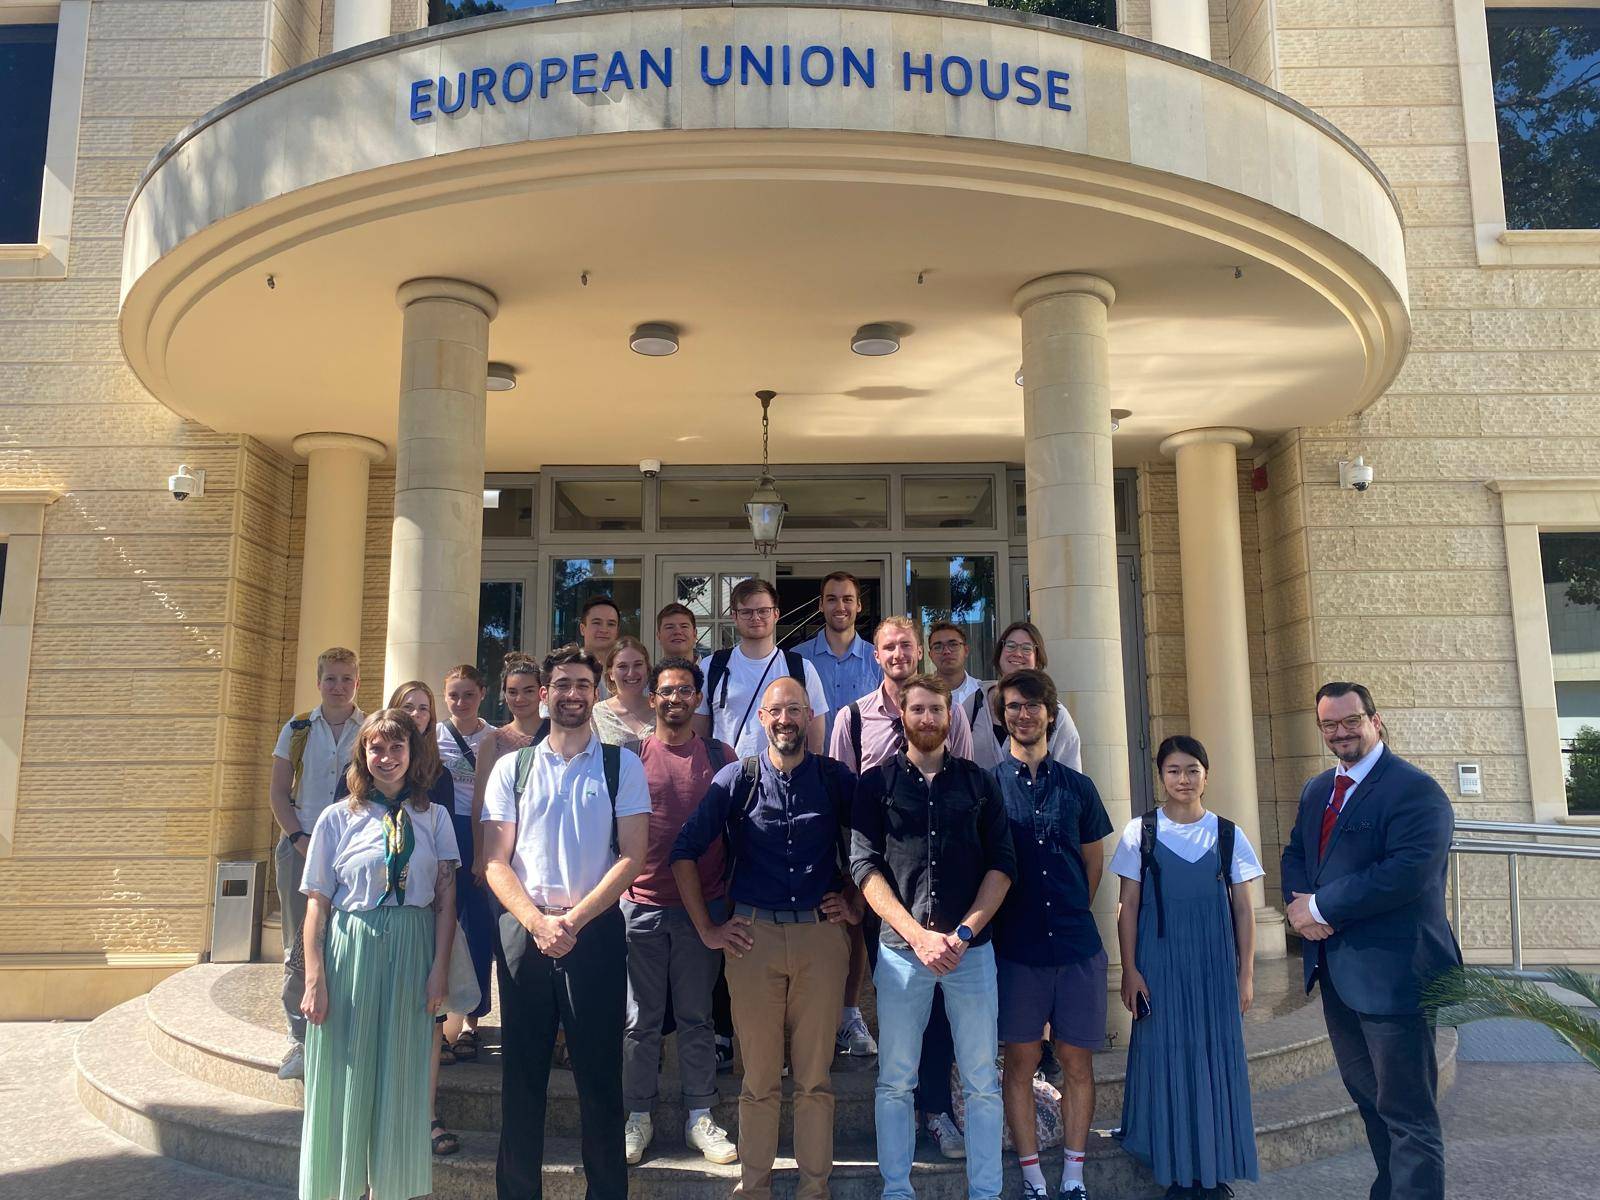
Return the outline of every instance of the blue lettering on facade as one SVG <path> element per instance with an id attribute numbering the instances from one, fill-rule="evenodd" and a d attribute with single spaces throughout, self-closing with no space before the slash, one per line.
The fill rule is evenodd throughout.
<path id="1" fill-rule="evenodd" d="M 526 101 L 536 92 L 541 101 L 557 90 L 582 95 L 674 86 L 673 48 L 664 46 L 657 54 L 645 49 L 584 52 L 509 63 L 503 68 L 488 66 L 410 81 L 408 113 L 413 123 Z M 876 49 L 825 46 L 703 44 L 699 48 L 699 78 L 710 87 L 726 87 L 737 74 L 740 86 L 777 87 L 798 83 L 815 88 L 834 86 L 876 88 L 878 82 Z M 900 89 L 932 95 L 936 89 L 951 97 L 965 97 L 977 90 L 985 100 L 1031 106 L 1042 104 L 1069 113 L 1069 72 L 1033 65 L 902 50 L 899 62 Z"/>

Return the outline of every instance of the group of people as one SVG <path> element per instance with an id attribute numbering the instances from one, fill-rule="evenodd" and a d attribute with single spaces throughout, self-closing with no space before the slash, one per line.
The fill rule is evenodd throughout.
<path id="1" fill-rule="evenodd" d="M 319 708 L 286 724 L 274 755 L 272 805 L 284 833 L 276 854 L 286 933 L 284 1002 L 293 1041 L 279 1074 L 306 1076 L 300 1196 L 400 1200 L 429 1193 L 431 1157 L 460 1149 L 433 1109 L 440 1062 L 475 1058 L 493 963 L 501 1012 L 502 1118 L 496 1185 L 503 1200 L 540 1196 L 549 1074 L 559 1049 L 575 1077 L 586 1188 L 591 1200 L 625 1200 L 628 1170 L 652 1145 L 663 1032 L 675 1028 L 687 1144 L 715 1163 L 739 1163 L 741 1197 L 770 1200 L 784 1074 L 792 1074 L 797 1200 L 824 1200 L 834 1159 L 834 1056 L 878 1055 L 874 1124 L 885 1200 L 908 1200 L 919 1128 L 966 1166 L 970 1200 L 999 1200 L 1005 1131 L 1020 1160 L 1023 1200 L 1053 1200 L 1039 1160 L 1034 1075 L 1048 1052 L 1061 1066 L 1062 1200 L 1088 1200 L 1083 1174 L 1094 1102 L 1093 1052 L 1105 1043 L 1109 963 L 1092 910 L 1114 825 L 1079 759 L 1079 736 L 1050 676 L 1039 630 L 1017 621 L 1000 635 L 990 684 L 968 677 L 965 631 L 891 616 L 860 638 L 860 584 L 841 571 L 822 583 L 823 631 L 794 651 L 777 646 L 777 592 L 754 578 L 731 592 L 737 645 L 700 657 L 694 613 L 674 603 L 657 614 L 657 662 L 603 596 L 585 605 L 578 642 L 544 657 L 508 656 L 501 686 L 512 720 L 498 729 L 479 718 L 484 681 L 470 665 L 449 672 L 444 721 L 425 682 L 406 683 L 371 717 L 355 709 L 356 656 L 332 649 L 318 659 Z M 1125 826 L 1109 858 L 1120 885 L 1121 1000 L 1133 1017 L 1120 1139 L 1177 1198 L 1229 1196 L 1228 1182 L 1258 1174 L 1242 1021 L 1254 993 L 1252 881 L 1265 873 L 1243 832 L 1204 807 L 1209 761 L 1201 743 L 1179 735 L 1157 750 L 1163 806 Z M 1385 878 L 1390 907 L 1330 871 L 1343 859 L 1321 854 L 1353 785 L 1313 781 L 1283 869 L 1290 919 L 1309 944 L 1307 989 L 1320 971 L 1341 1064 L 1381 1161 L 1374 1198 L 1425 1196 L 1427 1112 L 1392 1100 L 1396 1084 L 1426 1083 L 1432 1055 L 1374 1034 L 1353 933 L 1417 900 L 1416 881 Z M 1359 685 L 1332 684 L 1317 699 L 1339 710 L 1327 741 L 1363 793 L 1427 779 L 1383 749 L 1372 700 Z M 473 1012 L 445 1013 L 457 915 L 482 998 Z M 743 1062 L 737 1142 L 713 1118 L 717 1070 L 732 1065 L 734 1036 Z M 1388 815 L 1370 802 L 1366 820 L 1342 838 L 1344 859 L 1377 848 Z M 860 986 L 870 968 L 877 998 L 877 1040 L 860 1012 Z"/>

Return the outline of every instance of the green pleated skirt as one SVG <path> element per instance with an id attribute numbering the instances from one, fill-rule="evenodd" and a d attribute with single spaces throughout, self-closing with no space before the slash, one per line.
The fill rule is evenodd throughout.
<path id="1" fill-rule="evenodd" d="M 360 912 L 333 911 L 324 954 L 329 1006 L 324 1023 L 309 1026 L 305 1047 L 305 1101 L 300 1164 L 299 1200 L 358 1200 L 370 1183 L 373 1200 L 409 1200 L 431 1193 L 430 1062 L 435 1050 L 436 1026 L 425 1006 L 426 981 L 434 955 L 434 915 L 430 908 L 399 906 Z"/>

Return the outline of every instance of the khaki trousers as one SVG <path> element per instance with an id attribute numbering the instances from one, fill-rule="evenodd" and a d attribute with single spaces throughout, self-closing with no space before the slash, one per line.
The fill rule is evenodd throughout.
<path id="1" fill-rule="evenodd" d="M 848 968 L 849 944 L 845 928 L 831 924 L 775 924 L 758 920 L 749 927 L 754 947 L 741 958 L 727 957 L 726 968 L 734 1027 L 740 1043 L 744 1070 L 739 1106 L 739 1154 L 742 1178 L 736 1193 L 748 1200 L 770 1200 L 772 1167 L 778 1145 L 785 1032 L 790 1040 L 790 1063 L 794 1084 L 794 1149 L 800 1175 L 795 1200 L 826 1200 L 833 1159 L 835 1103 L 830 1080 L 841 1001 Z"/>

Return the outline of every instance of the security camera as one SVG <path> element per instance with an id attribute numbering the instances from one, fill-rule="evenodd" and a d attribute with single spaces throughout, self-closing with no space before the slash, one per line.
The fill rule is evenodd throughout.
<path id="1" fill-rule="evenodd" d="M 1359 492 L 1364 492 L 1370 488 L 1374 479 L 1374 469 L 1365 463 L 1362 456 L 1357 456 L 1353 461 L 1341 460 L 1339 464 L 1339 487 L 1347 489 L 1353 489 Z"/>
<path id="2" fill-rule="evenodd" d="M 205 470 L 193 470 L 187 465 L 180 465 L 177 473 L 168 477 L 167 486 L 174 499 L 181 502 L 193 496 L 202 496 L 204 492 Z"/>
<path id="3" fill-rule="evenodd" d="M 659 476 L 662 466 L 661 461 L 656 459 L 646 459 L 640 461 L 639 466 L 640 473 L 647 479 L 653 479 Z"/>

